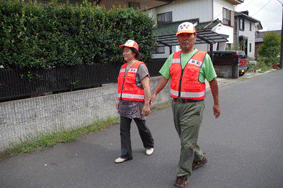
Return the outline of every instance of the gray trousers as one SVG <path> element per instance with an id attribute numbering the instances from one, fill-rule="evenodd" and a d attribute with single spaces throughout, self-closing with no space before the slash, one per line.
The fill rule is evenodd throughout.
<path id="1" fill-rule="evenodd" d="M 130 134 L 131 125 L 132 119 L 127 118 L 122 116 L 120 116 L 120 127 L 121 147 L 121 157 L 124 158 L 131 159 L 133 158 L 132 153 Z M 143 143 L 144 148 L 153 148 L 154 146 L 154 140 L 150 131 L 146 125 L 146 120 L 141 120 L 137 118 L 134 118 L 134 120 L 138 128 L 139 133 L 142 141 Z"/>
<path id="2" fill-rule="evenodd" d="M 203 113 L 205 105 L 204 106 L 204 101 L 195 102 L 189 103 L 179 103 L 172 101 L 172 107 L 174 119 L 175 128 L 179 136 L 181 144 L 181 149 L 179 162 L 177 170 L 176 176 L 181 176 L 185 175 L 190 176 L 192 172 L 192 165 L 193 161 L 198 161 L 202 160 L 203 154 L 197 142 L 199 133 L 199 129 L 203 118 Z"/>

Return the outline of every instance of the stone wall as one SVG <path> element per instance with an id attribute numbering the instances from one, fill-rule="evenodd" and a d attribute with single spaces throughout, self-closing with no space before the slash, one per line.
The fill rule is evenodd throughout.
<path id="1" fill-rule="evenodd" d="M 74 128 L 90 125 L 98 119 L 102 120 L 111 117 L 117 117 L 118 115 L 115 107 L 117 95 L 117 84 L 109 84 L 96 88 L 88 89 L 45 96 L 0 103 L 0 150 L 8 147 L 10 142 L 16 142 L 20 140 L 23 140 L 28 137 L 33 137 L 39 134 L 53 131 Z M 170 82 L 167 85 L 157 97 L 153 105 L 163 103 L 170 100 Z M 151 93 L 155 87 L 160 77 L 153 77 L 151 80 Z"/>
<path id="2" fill-rule="evenodd" d="M 239 76 L 239 70 L 238 66 L 230 65 L 214 65 L 215 70 L 218 77 L 229 78 L 238 78 Z"/>

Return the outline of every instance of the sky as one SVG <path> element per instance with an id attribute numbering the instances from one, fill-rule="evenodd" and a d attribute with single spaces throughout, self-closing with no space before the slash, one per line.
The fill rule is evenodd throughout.
<path id="1" fill-rule="evenodd" d="M 283 0 L 244 0 L 244 3 L 241 4 L 234 7 L 235 11 L 243 11 L 248 10 L 249 12 L 249 16 L 256 19 L 260 21 L 263 27 L 264 28 L 260 31 L 263 31 L 282 30 L 282 6 Z"/>

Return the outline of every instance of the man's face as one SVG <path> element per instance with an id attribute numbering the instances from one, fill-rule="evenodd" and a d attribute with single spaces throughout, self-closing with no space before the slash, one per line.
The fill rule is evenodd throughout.
<path id="1" fill-rule="evenodd" d="M 195 33 L 182 33 L 177 36 L 178 40 L 178 41 L 183 52 L 186 53 L 193 51 L 193 47 L 197 37 L 197 34 Z"/>

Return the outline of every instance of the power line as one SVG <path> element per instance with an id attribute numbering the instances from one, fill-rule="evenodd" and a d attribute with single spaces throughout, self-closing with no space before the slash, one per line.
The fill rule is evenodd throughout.
<path id="1" fill-rule="evenodd" d="M 271 0 L 267 3 L 259 10 L 254 14 L 253 13 L 252 17 L 265 7 L 265 6 L 271 2 Z"/>
<path id="2" fill-rule="evenodd" d="M 241 8 L 243 9 L 252 2 L 254 1 L 252 0 L 243 7 Z"/>

